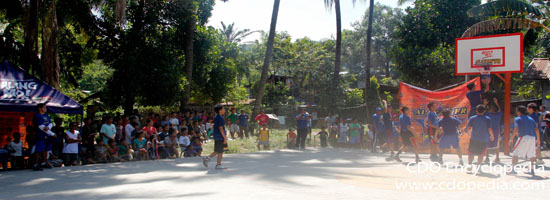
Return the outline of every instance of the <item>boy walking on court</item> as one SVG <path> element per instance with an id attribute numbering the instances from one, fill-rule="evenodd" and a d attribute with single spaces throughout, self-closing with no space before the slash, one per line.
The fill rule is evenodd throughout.
<path id="1" fill-rule="evenodd" d="M 449 149 L 452 147 L 457 150 L 458 155 L 459 159 L 459 165 L 463 166 L 462 154 L 461 149 L 459 143 L 458 133 L 458 129 L 461 123 L 461 121 L 455 118 L 450 116 L 451 112 L 449 109 L 442 110 L 443 118 L 438 121 L 438 127 L 443 130 L 443 134 L 440 138 L 439 145 L 439 163 L 443 165 L 443 151 L 440 149 Z"/>
<path id="2" fill-rule="evenodd" d="M 538 111 L 539 108 L 536 103 L 529 103 L 527 109 L 530 118 L 531 117 L 536 123 L 537 127 L 540 127 L 540 122 L 539 118 L 540 118 Z M 544 161 L 542 160 L 541 151 L 540 147 L 537 147 L 536 150 L 536 163 L 537 165 L 541 165 L 544 164 Z M 538 135 L 536 139 L 540 138 L 538 137 Z M 539 132 L 540 134 L 540 131 Z"/>
<path id="3" fill-rule="evenodd" d="M 491 127 L 494 134 L 494 140 L 489 142 L 488 147 L 488 151 L 486 155 L 485 163 L 489 163 L 489 154 L 492 150 L 494 152 L 496 156 L 493 162 L 494 163 L 498 163 L 500 162 L 499 155 L 499 146 L 500 126 L 501 126 L 500 122 L 502 117 L 502 113 L 500 112 L 500 108 L 498 104 L 498 100 L 494 97 L 493 102 L 495 104 L 489 104 L 490 110 L 491 111 L 486 114 L 491 120 Z"/>
<path id="4" fill-rule="evenodd" d="M 258 136 L 258 140 L 257 147 L 259 152 L 261 150 L 260 147 L 262 144 L 264 148 L 264 150 L 268 150 L 269 144 L 269 131 L 267 127 L 267 124 L 263 124 Z"/>
<path id="5" fill-rule="evenodd" d="M 441 162 L 437 155 L 436 154 L 438 146 L 438 142 L 436 137 L 436 131 L 438 127 L 437 122 L 437 117 L 438 117 L 435 111 L 435 104 L 434 102 L 430 102 L 427 106 L 429 112 L 427 116 L 426 124 L 428 132 L 430 139 L 430 146 L 431 144 L 430 151 L 430 160 L 434 162 L 436 161 Z"/>
<path id="6" fill-rule="evenodd" d="M 227 136 L 225 130 L 225 126 L 224 128 L 225 122 L 223 116 L 225 113 L 225 109 L 221 106 L 216 106 L 215 109 L 216 115 L 214 119 L 214 128 L 213 126 L 214 131 L 213 138 L 215 142 L 214 147 L 214 152 L 208 156 L 203 158 L 203 164 L 206 168 L 207 167 L 210 160 L 216 156 L 217 156 L 217 164 L 215 168 L 216 169 L 225 169 L 225 168 L 222 164 L 222 160 L 224 151 L 224 147 L 228 146 L 227 145 Z"/>
<path id="7" fill-rule="evenodd" d="M 413 149 L 415 153 L 415 162 L 417 163 L 421 162 L 420 158 L 419 158 L 417 146 L 415 141 L 413 132 L 412 131 L 412 124 L 411 120 L 409 116 L 410 112 L 409 108 L 405 106 L 400 110 L 402 110 L 402 114 L 399 118 L 400 132 L 401 137 L 403 141 L 403 144 L 393 159 L 401 163 L 401 158 L 400 160 L 399 155 L 408 147 L 409 147 Z"/>
<path id="8" fill-rule="evenodd" d="M 494 140 L 494 136 L 493 132 L 491 128 L 491 121 L 489 117 L 485 115 L 485 106 L 480 104 L 476 107 L 476 111 L 477 115 L 472 116 L 469 120 L 466 129 L 471 130 L 470 134 L 471 136 L 469 146 L 469 151 L 470 153 L 468 157 L 468 161 L 469 165 L 472 165 L 475 156 L 478 156 L 478 164 L 481 165 L 483 160 L 483 156 L 489 142 Z"/>
<path id="9" fill-rule="evenodd" d="M 510 139 L 510 144 L 513 144 L 515 137 L 519 137 L 515 145 L 514 146 L 512 164 L 512 170 L 507 174 L 512 175 L 518 174 L 514 169 L 514 166 L 518 164 L 519 157 L 526 157 L 530 159 L 531 163 L 531 175 L 535 176 L 535 170 L 536 148 L 539 148 L 540 144 L 540 134 L 537 126 L 535 120 L 528 116 L 527 115 L 527 109 L 523 106 L 518 106 L 516 110 L 518 116 L 514 120 L 514 124 L 515 126 L 512 137 Z"/>

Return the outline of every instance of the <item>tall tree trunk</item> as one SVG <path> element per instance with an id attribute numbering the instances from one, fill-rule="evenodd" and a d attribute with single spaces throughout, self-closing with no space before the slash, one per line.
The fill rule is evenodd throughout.
<path id="1" fill-rule="evenodd" d="M 251 122 L 259 112 L 262 104 L 263 94 L 264 96 L 265 86 L 267 81 L 269 68 L 272 56 L 274 42 L 276 31 L 276 27 L 279 8 L 280 0 L 274 0 L 274 3 L 270 29 L 264 62 L 262 68 L 261 78 L 258 87 L 256 95 L 256 99 L 254 103 L 254 107 L 252 115 L 250 118 Z"/>
<path id="2" fill-rule="evenodd" d="M 39 15 L 39 0 L 30 0 L 29 4 L 25 10 L 25 21 L 24 36 L 25 40 L 24 45 L 24 53 L 21 57 L 22 68 L 28 71 L 32 69 L 34 73 L 40 72 L 39 64 L 38 51 L 38 37 Z"/>
<path id="3" fill-rule="evenodd" d="M 42 54 L 41 61 L 42 59 L 41 67 L 42 65 L 41 76 L 42 80 L 54 87 L 57 88 L 59 87 L 59 60 L 57 50 L 57 42 L 58 30 L 56 12 L 55 0 L 45 0 L 44 3 L 44 11 L 42 22 Z"/>
<path id="4" fill-rule="evenodd" d="M 368 99 L 368 93 L 370 85 L 370 80 L 371 58 L 372 38 L 372 26 L 373 22 L 374 0 L 370 0 L 369 14 L 368 25 L 367 33 L 366 48 L 366 54 L 365 77 L 366 84 L 365 87 L 365 93 L 364 97 L 366 106 L 365 107 L 365 114 L 368 120 L 370 114 L 368 104 L 369 104 Z"/>
<path id="5" fill-rule="evenodd" d="M 188 105 L 190 100 L 191 94 L 192 77 L 193 67 L 194 43 L 193 45 L 196 22 L 195 16 L 191 18 L 185 26 L 184 42 L 185 66 L 184 64 L 186 73 L 187 83 L 185 87 L 185 95 L 183 101 L 180 106 L 180 110 L 183 111 Z M 195 4 L 191 0 L 188 6 L 190 6 L 189 10 L 194 13 L 196 12 Z M 194 16 L 194 14 L 191 15 Z"/>
<path id="6" fill-rule="evenodd" d="M 333 95 L 331 95 L 331 111 L 334 112 L 336 111 L 336 98 L 338 93 L 339 77 L 341 66 L 341 45 L 342 41 L 341 24 L 341 13 L 339 0 L 334 0 L 336 15 L 337 32 L 336 37 L 335 61 L 335 63 L 332 82 L 332 87 Z"/>

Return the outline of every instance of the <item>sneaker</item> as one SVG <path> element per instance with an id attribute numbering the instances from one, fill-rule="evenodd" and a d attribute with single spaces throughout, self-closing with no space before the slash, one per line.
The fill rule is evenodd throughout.
<path id="1" fill-rule="evenodd" d="M 500 163 L 500 159 L 496 158 L 493 162 L 494 163 Z"/>
<path id="2" fill-rule="evenodd" d="M 537 159 L 536 163 L 534 164 L 539 165 L 543 165 L 546 163 L 541 159 Z"/>
<path id="3" fill-rule="evenodd" d="M 392 156 L 389 157 L 385 159 L 387 162 L 393 161 L 391 160 L 394 160 L 394 157 Z"/>
<path id="4" fill-rule="evenodd" d="M 489 159 L 486 158 L 483 162 L 485 164 L 489 164 L 490 163 Z"/>
<path id="5" fill-rule="evenodd" d="M 535 176 L 535 171 L 536 170 L 532 169 L 530 171 L 525 174 L 527 174 L 533 176 Z"/>
<path id="6" fill-rule="evenodd" d="M 36 165 L 33 166 L 33 171 L 43 171 L 43 170 L 40 166 Z"/>
<path id="7" fill-rule="evenodd" d="M 514 170 L 510 170 L 512 171 L 505 173 L 508 175 L 517 175 L 517 172 Z"/>
<path id="8" fill-rule="evenodd" d="M 400 156 L 396 156 L 392 158 L 394 159 L 393 160 L 397 161 L 398 162 L 402 162 L 402 160 L 398 157 Z"/>
<path id="9" fill-rule="evenodd" d="M 416 158 L 415 161 L 417 163 L 419 163 L 423 161 L 419 158 Z"/>
<path id="10" fill-rule="evenodd" d="M 223 165 L 219 164 L 220 165 L 216 165 L 215 169 L 226 169 Z"/>
<path id="11" fill-rule="evenodd" d="M 203 159 L 203 163 L 204 167 L 208 168 L 208 164 L 210 160 L 210 158 L 208 157 L 204 157 Z"/>
<path id="12" fill-rule="evenodd" d="M 54 168 L 52 166 L 45 163 L 42 163 L 40 167 L 43 168 L 50 169 Z"/>
<path id="13" fill-rule="evenodd" d="M 438 161 L 439 164 L 443 165 L 443 161 L 442 158 L 439 158 Z"/>
<path id="14" fill-rule="evenodd" d="M 460 166 L 464 166 L 464 162 L 461 160 L 460 159 L 459 164 Z"/>

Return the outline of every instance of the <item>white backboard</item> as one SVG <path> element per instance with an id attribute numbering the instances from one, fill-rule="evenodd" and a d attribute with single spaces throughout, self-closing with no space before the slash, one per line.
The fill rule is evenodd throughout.
<path id="1" fill-rule="evenodd" d="M 512 33 L 514 34 L 495 35 L 467 38 L 460 38 L 456 39 L 455 60 L 455 71 L 456 75 L 471 75 L 480 74 L 480 72 L 477 68 L 481 67 L 480 65 L 490 63 L 491 69 L 491 73 L 519 73 L 523 72 L 523 33 Z"/>

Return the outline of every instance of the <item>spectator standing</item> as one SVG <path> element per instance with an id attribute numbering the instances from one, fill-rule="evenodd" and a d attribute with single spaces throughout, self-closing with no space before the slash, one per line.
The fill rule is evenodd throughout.
<path id="1" fill-rule="evenodd" d="M 71 122 L 69 126 L 69 130 L 65 133 L 65 144 L 63 149 L 64 159 L 65 166 L 71 166 L 77 165 L 78 157 L 78 143 L 80 143 L 82 139 L 81 138 L 79 131 L 76 130 L 77 126 L 76 122 Z"/>
<path id="2" fill-rule="evenodd" d="M 57 136 L 54 138 L 50 137 L 49 139 L 52 144 L 52 151 L 53 155 L 59 158 L 62 158 L 63 144 L 63 142 L 65 130 L 63 127 L 63 121 L 61 118 L 57 117 L 54 120 L 55 126 L 50 130 Z"/>
<path id="3" fill-rule="evenodd" d="M 135 129 L 134 123 L 137 123 L 137 118 L 135 116 L 131 116 L 130 118 L 130 122 L 125 125 L 124 132 L 124 139 L 128 145 L 132 144 L 132 139 L 133 141 L 132 134 L 132 133 Z"/>
<path id="4" fill-rule="evenodd" d="M 100 133 L 102 137 L 103 141 L 103 144 L 108 144 L 108 142 L 110 139 L 114 140 L 114 137 L 116 133 L 116 127 L 113 123 L 113 118 L 109 116 L 108 116 L 105 121 L 105 123 L 101 126 Z"/>
<path id="5" fill-rule="evenodd" d="M 231 108 L 231 115 L 230 113 L 227 117 L 229 126 L 230 126 L 230 134 L 232 139 L 234 139 L 234 137 L 235 133 L 239 133 L 239 125 L 237 124 L 238 116 L 235 110 L 235 108 Z"/>
<path id="6" fill-rule="evenodd" d="M 311 117 L 306 113 L 306 109 L 302 109 L 300 115 L 299 113 L 296 117 L 297 123 L 297 130 L 298 134 L 296 144 L 296 148 L 303 149 L 305 149 L 305 145 L 307 136 L 309 131 L 308 130 L 308 121 Z"/>
<path id="7" fill-rule="evenodd" d="M 244 108 L 238 116 L 239 132 L 239 136 L 242 140 L 243 137 L 249 138 L 248 127 L 248 123 L 249 117 L 247 113 L 246 114 Z"/>
<path id="8" fill-rule="evenodd" d="M 52 125 L 50 118 L 46 113 L 47 111 L 47 107 L 45 103 L 41 103 L 37 105 L 37 112 L 33 119 L 33 123 L 35 130 L 36 135 L 35 136 L 35 164 L 32 169 L 39 171 L 43 168 L 52 168 L 52 166 L 49 162 L 47 158 L 48 151 L 46 141 L 47 137 L 56 137 L 56 135 L 51 131 Z"/>
<path id="9" fill-rule="evenodd" d="M 154 123 L 153 121 L 149 119 L 149 120 L 146 121 L 146 125 L 147 126 L 143 127 L 143 131 L 145 131 L 147 135 L 148 138 L 153 135 L 156 135 L 157 134 L 157 130 L 154 126 L 153 127 Z"/>

